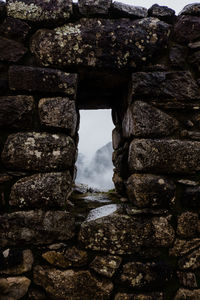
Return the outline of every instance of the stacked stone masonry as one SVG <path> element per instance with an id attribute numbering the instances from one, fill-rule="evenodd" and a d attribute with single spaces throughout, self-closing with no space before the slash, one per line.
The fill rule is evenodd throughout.
<path id="1" fill-rule="evenodd" d="M 20 299 L 39 300 L 51 299 L 62 300 L 165 300 L 200 299 L 200 80 L 200 3 L 187 5 L 177 17 L 172 9 L 155 4 L 149 9 L 134 6 L 110 0 L 79 0 L 77 4 L 69 0 L 62 1 L 22 0 L 0 0 L 0 187 L 0 300 L 16 300 Z M 80 220 L 77 207 L 71 198 L 76 174 L 76 163 L 78 145 L 79 109 L 111 108 L 114 126 L 113 135 L 113 154 L 114 172 L 113 179 L 117 193 L 124 202 L 109 205 L 104 216 L 90 212 L 88 217 Z"/>

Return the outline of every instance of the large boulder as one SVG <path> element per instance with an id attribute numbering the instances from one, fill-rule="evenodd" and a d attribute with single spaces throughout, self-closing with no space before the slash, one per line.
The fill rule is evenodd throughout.
<path id="1" fill-rule="evenodd" d="M 73 140 L 69 137 L 63 134 L 38 133 L 34 132 L 28 132 L 26 133 L 18 133 L 9 135 L 3 150 L 2 155 L 2 160 L 4 164 L 7 168 L 21 170 L 45 171 L 60 170 L 64 170 L 74 165 L 75 158 L 75 154 L 76 150 Z"/>
<path id="2" fill-rule="evenodd" d="M 52 30 L 42 29 L 37 31 L 32 38 L 31 43 L 31 51 L 40 63 L 45 66 L 55 66 L 59 67 L 70 66 L 88 66 L 100 68 L 114 68 L 135 67 L 148 60 L 159 50 L 166 45 L 170 30 L 169 25 L 154 18 L 145 18 L 141 20 L 119 19 L 98 19 L 82 19 L 75 23 L 70 23 Z"/>

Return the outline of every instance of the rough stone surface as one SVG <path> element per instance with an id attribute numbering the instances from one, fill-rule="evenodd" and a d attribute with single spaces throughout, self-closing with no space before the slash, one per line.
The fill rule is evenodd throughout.
<path id="1" fill-rule="evenodd" d="M 22 208 L 41 208 L 46 209 L 58 207 L 56 208 L 60 208 L 65 207 L 68 198 L 72 190 L 72 180 L 69 172 L 62 173 L 47 173 L 37 174 L 27 177 L 21 179 L 15 183 L 11 190 L 10 198 L 9 203 L 12 206 L 16 206 Z"/>
<path id="2" fill-rule="evenodd" d="M 180 284 L 185 287 L 191 288 L 195 288 L 199 287 L 197 285 L 196 275 L 195 274 L 190 272 L 191 273 L 179 272 L 181 271 L 177 272 L 177 275 L 179 279 Z"/>
<path id="3" fill-rule="evenodd" d="M 190 4 L 186 5 L 180 13 L 180 15 L 187 15 L 200 16 L 200 4 L 198 3 L 192 3 L 194 4 Z"/>
<path id="4" fill-rule="evenodd" d="M 62 241 L 70 239 L 74 236 L 74 219 L 70 213 L 63 211 L 52 211 L 44 212 L 40 210 L 35 211 L 25 211 L 15 212 L 8 214 L 4 214 L 0 216 L 0 247 L 6 247 L 16 245 L 22 246 L 24 244 L 38 245 L 39 244 L 48 244 L 57 241 Z"/>
<path id="5" fill-rule="evenodd" d="M 149 16 L 154 17 L 156 17 L 165 22 L 172 23 L 174 21 L 175 11 L 173 9 L 169 8 L 166 6 L 161 6 L 157 4 L 154 4 L 148 11 Z"/>
<path id="6" fill-rule="evenodd" d="M 79 12 L 83 15 L 89 16 L 92 15 L 103 15 L 108 14 L 108 12 L 112 2 L 112 0 L 79 0 L 78 3 Z"/>
<path id="7" fill-rule="evenodd" d="M 61 251 L 49 251 L 42 254 L 42 257 L 49 263 L 54 266 L 60 267 L 63 268 L 74 267 L 78 267 L 85 266 L 87 263 L 88 259 L 87 252 L 82 250 L 80 250 L 73 246 L 73 247 L 65 249 Z"/>
<path id="8" fill-rule="evenodd" d="M 134 136 L 139 137 L 152 137 L 167 136 L 173 134 L 175 130 L 177 130 L 179 125 L 177 120 L 167 114 L 156 108 L 144 102 L 140 101 L 136 101 L 130 106 L 129 106 L 122 123 L 123 132 L 123 136 L 126 137 Z"/>
<path id="9" fill-rule="evenodd" d="M 163 300 L 163 294 L 158 292 L 159 293 L 155 292 L 157 293 L 153 293 L 137 294 L 133 294 L 119 293 L 115 296 L 114 300 Z"/>
<path id="10" fill-rule="evenodd" d="M 81 299 L 88 300 L 92 299 L 96 300 L 103 299 L 108 300 L 113 288 L 113 284 L 108 280 L 104 281 L 100 281 L 95 278 L 89 271 L 80 271 L 76 272 L 72 270 L 61 271 L 54 269 L 44 268 L 41 266 L 36 266 L 34 270 L 34 282 L 39 285 L 43 287 L 46 291 L 48 295 L 60 300 L 77 300 Z"/>
<path id="11" fill-rule="evenodd" d="M 32 39 L 31 46 L 31 50 L 41 65 L 48 66 L 55 65 L 59 67 L 70 66 L 88 66 L 100 68 L 121 68 L 135 66 L 151 58 L 156 52 L 160 48 L 164 47 L 168 39 L 169 29 L 168 25 L 154 18 L 145 18 L 141 20 L 117 19 L 110 20 L 108 19 L 82 19 L 76 23 L 71 23 L 55 29 L 51 31 L 43 29 L 36 32 Z M 43 45 L 48 45 L 48 47 L 43 47 Z"/>
<path id="12" fill-rule="evenodd" d="M 0 0 L 0 21 L 1 21 L 5 18 L 6 14 L 6 3 L 4 1 Z"/>
<path id="13" fill-rule="evenodd" d="M 0 23 L 0 35 L 6 37 L 6 38 L 15 40 L 21 42 L 23 42 L 25 39 L 30 30 L 30 26 L 26 23 L 18 19 L 13 19 L 15 18 L 7 17 L 1 25 Z"/>
<path id="14" fill-rule="evenodd" d="M 70 0 L 61 1 L 57 0 L 50 0 L 46 2 L 45 2 L 41 0 L 8 0 L 7 3 L 7 12 L 8 16 L 18 19 L 20 19 L 35 22 L 49 21 L 50 22 L 54 21 L 55 22 L 63 19 L 67 19 L 71 16 L 72 12 L 72 1 Z"/>
<path id="15" fill-rule="evenodd" d="M 0 97 L 0 127 L 4 127 L 3 126 L 16 129 L 21 129 L 30 128 L 32 124 L 33 120 L 34 100 L 35 99 L 31 96 L 18 95 L 16 96 L 4 96 Z"/>
<path id="16" fill-rule="evenodd" d="M 77 117 L 76 106 L 75 101 L 64 98 L 59 97 L 55 98 L 46 98 L 40 99 L 39 104 L 39 109 L 40 121 L 42 125 L 49 127 L 53 127 L 57 128 L 66 129 L 66 130 L 70 136 L 74 136 L 76 132 L 77 126 Z"/>
<path id="17" fill-rule="evenodd" d="M 199 268 L 200 266 L 200 248 L 196 249 L 198 250 L 195 250 L 179 260 L 178 263 L 180 269 L 185 270 L 194 270 Z"/>
<path id="18" fill-rule="evenodd" d="M 145 7 L 129 5 L 127 4 L 115 1 L 114 1 L 112 5 L 112 9 L 115 15 L 117 15 L 120 17 L 126 17 L 135 19 L 142 18 L 146 18 L 148 15 L 148 11 Z"/>
<path id="19" fill-rule="evenodd" d="M 15 249 L 7 249 L 0 253 L 0 259 L 1 265 L 0 270 L 0 274 L 13 275 L 17 275 L 30 271 L 32 268 L 33 260 L 34 262 L 33 255 L 31 251 L 32 250 L 25 250 L 23 251 Z"/>
<path id="20" fill-rule="evenodd" d="M 20 90 L 33 91 L 53 93 L 57 93 L 57 92 L 66 94 L 73 98 L 76 97 L 77 75 L 75 74 L 71 74 L 55 69 L 41 68 L 37 68 L 22 66 L 11 66 L 9 70 L 9 85 L 11 90 Z"/>
<path id="21" fill-rule="evenodd" d="M 183 69 L 184 69 L 186 61 L 187 53 L 187 48 L 184 46 L 178 44 L 174 44 L 170 49 L 169 57 L 171 65 L 176 68 Z"/>
<path id="22" fill-rule="evenodd" d="M 174 299 L 175 300 L 179 300 L 186 299 L 195 300 L 200 299 L 200 289 L 195 290 L 191 290 L 180 288 L 182 289 L 179 289 Z"/>
<path id="23" fill-rule="evenodd" d="M 28 292 L 28 300 L 49 300 L 49 298 L 45 295 L 44 291 L 39 290 L 34 288 L 30 288 Z"/>
<path id="24" fill-rule="evenodd" d="M 84 243 L 86 248 L 99 251 L 104 251 L 108 252 L 112 254 L 128 254 L 135 253 L 137 247 L 145 246 L 150 247 L 168 247 L 173 242 L 174 238 L 174 231 L 169 222 L 167 218 L 163 217 L 157 217 L 150 219 L 143 217 L 139 216 L 135 217 L 131 217 L 127 215 L 122 215 L 112 214 L 107 216 L 93 220 L 86 221 L 82 223 L 80 232 L 79 237 L 80 241 Z"/>
<path id="25" fill-rule="evenodd" d="M 197 40 L 200 36 L 200 21 L 199 17 L 195 16 L 189 16 L 183 15 L 179 17 L 177 22 L 174 27 L 174 37 L 177 42 L 182 43 L 189 43 Z"/>
<path id="26" fill-rule="evenodd" d="M 172 140 L 134 139 L 130 145 L 129 152 L 129 167 L 131 172 L 139 171 L 163 173 L 193 173 L 200 170 L 200 143 L 198 142 L 176 140 Z"/>
<path id="27" fill-rule="evenodd" d="M 10 277 L 8 278 L 0 278 L 0 290 L 1 300 L 17 300 L 22 298 L 27 292 L 31 282 L 27 277 Z"/>
<path id="28" fill-rule="evenodd" d="M 90 269 L 91 268 L 95 271 L 101 275 L 111 278 L 119 267 L 122 261 L 122 259 L 118 256 L 106 255 L 108 256 L 96 256 L 95 258 L 90 265 Z"/>
<path id="29" fill-rule="evenodd" d="M 184 212 L 178 217 L 177 228 L 177 234 L 182 237 L 185 238 L 189 238 L 193 237 L 197 234 L 198 228 L 198 214 L 196 213 L 188 212 Z"/>
<path id="30" fill-rule="evenodd" d="M 132 77 L 133 90 L 132 90 L 134 98 L 145 98 L 149 99 L 153 98 L 170 99 L 176 100 L 175 99 L 181 100 L 198 99 L 200 98 L 199 88 L 197 84 L 193 78 L 190 72 L 186 71 L 178 71 L 176 72 L 138 72 L 133 74 Z"/>
<path id="31" fill-rule="evenodd" d="M 153 262 L 149 263 L 135 262 L 129 262 L 123 266 L 123 269 L 121 277 L 121 281 L 126 284 L 133 288 L 143 288 L 153 286 L 159 287 L 170 279 L 171 275 L 171 271 L 167 265 L 161 262 L 157 263 Z"/>
<path id="32" fill-rule="evenodd" d="M 140 208 L 147 207 L 164 207 L 168 206 L 175 196 L 175 186 L 173 182 L 167 178 L 162 176 L 158 176 L 149 174 L 134 174 L 129 177 L 126 188 L 129 200 L 135 205 Z"/>
<path id="33" fill-rule="evenodd" d="M 16 41 L 11 40 L 3 37 L 0 37 L 0 61 L 14 62 L 18 62 L 25 54 L 27 51 L 27 49 L 20 43 Z"/>
<path id="34" fill-rule="evenodd" d="M 185 240 L 177 239 L 175 241 L 173 248 L 171 248 L 169 252 L 171 256 L 173 256 L 178 257 L 183 256 L 200 247 L 200 239 L 196 238 L 196 239 Z"/>
<path id="35" fill-rule="evenodd" d="M 69 137 L 62 134 L 39 133 L 33 132 L 29 132 L 25 133 L 18 133 L 9 135 L 3 150 L 2 155 L 2 160 L 4 164 L 7 168 L 21 170 L 47 171 L 58 170 L 64 170 L 72 166 L 75 160 L 75 148 L 73 140 Z"/>

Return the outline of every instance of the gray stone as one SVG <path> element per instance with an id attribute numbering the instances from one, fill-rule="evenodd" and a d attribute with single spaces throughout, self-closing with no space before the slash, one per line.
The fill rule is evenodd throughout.
<path id="1" fill-rule="evenodd" d="M 119 127 L 115 127 L 112 132 L 112 141 L 113 149 L 116 150 L 122 145 L 123 140 L 122 133 Z"/>
<path id="2" fill-rule="evenodd" d="M 200 248 L 200 239 L 198 238 L 194 239 L 186 240 L 176 239 L 175 242 L 172 249 L 171 247 L 169 252 L 170 256 L 173 256 L 178 257 L 183 256 L 193 251 L 198 248 Z"/>
<path id="3" fill-rule="evenodd" d="M 146 18 L 148 15 L 148 11 L 145 7 L 129 5 L 127 4 L 115 1 L 114 1 L 112 5 L 112 9 L 115 15 L 119 16 L 120 17 L 126 17 L 135 19 L 142 18 Z"/>
<path id="4" fill-rule="evenodd" d="M 150 172 L 163 173 L 193 173 L 200 170 L 200 142 L 183 141 L 179 140 L 139 139 L 134 139 L 130 145 L 129 152 L 129 157 L 128 159 L 130 171 L 133 173 L 136 171 Z"/>
<path id="5" fill-rule="evenodd" d="M 134 99 L 139 98 L 152 99 L 156 98 L 171 99 L 176 100 L 174 99 L 180 100 L 199 99 L 200 97 L 199 88 L 197 84 L 193 78 L 190 72 L 186 71 L 178 71 L 176 72 L 138 72 L 132 74 L 132 87 L 133 85 L 132 91 Z"/>
<path id="6" fill-rule="evenodd" d="M 72 12 L 72 0 L 58 1 L 60 0 L 49 0 L 47 3 L 42 0 L 7 0 L 7 12 L 8 16 L 18 19 L 20 19 L 35 22 L 42 22 L 46 21 L 51 22 L 55 22 L 60 20 L 67 19 L 71 16 Z"/>
<path id="7" fill-rule="evenodd" d="M 158 176 L 149 174 L 132 174 L 129 178 L 127 182 L 126 188 L 129 200 L 135 205 L 140 208 L 147 207 L 168 207 L 171 202 L 175 196 L 175 190 L 176 188 L 173 182 L 167 178 L 162 176 Z"/>
<path id="8" fill-rule="evenodd" d="M 42 257 L 49 263 L 54 266 L 60 267 L 62 268 L 77 267 L 81 267 L 87 265 L 88 257 L 87 252 L 82 250 L 80 250 L 73 246 L 74 247 L 69 248 L 59 251 L 49 251 L 42 254 Z"/>
<path id="9" fill-rule="evenodd" d="M 11 90 L 20 90 L 33 91 L 53 93 L 62 93 L 71 97 L 74 98 L 76 97 L 77 79 L 77 74 L 63 72 L 59 70 L 55 69 L 41 68 L 28 67 L 24 66 L 11 66 L 9 69 L 9 86 Z"/>
<path id="10" fill-rule="evenodd" d="M 75 146 L 73 140 L 69 137 L 63 134 L 38 133 L 34 132 L 28 132 L 26 133 L 18 133 L 9 135 L 3 150 L 2 155 L 2 160 L 4 164 L 7 168 L 19 170 L 48 171 L 58 170 L 64 170 L 74 165 L 75 157 Z"/>
<path id="11" fill-rule="evenodd" d="M 198 226 L 198 222 L 199 218 L 197 213 L 187 212 L 189 211 L 182 213 L 179 217 L 178 215 L 177 228 L 177 234 L 182 237 L 184 238 L 188 238 L 195 237 L 196 234 L 197 236 Z"/>
<path id="12" fill-rule="evenodd" d="M 166 45 L 170 29 L 169 25 L 154 18 L 145 18 L 141 20 L 119 19 L 96 19 L 82 19 L 75 23 L 70 23 L 52 30 L 42 29 L 36 32 L 32 38 L 30 47 L 33 54 L 40 63 L 45 66 L 56 66 L 62 68 L 66 66 L 80 66 L 117 69 L 129 67 L 135 67 L 150 59 L 155 53 L 159 48 L 159 50 Z M 50 45 L 44 48 L 43 45 Z"/>
<path id="13" fill-rule="evenodd" d="M 186 6 L 181 10 L 180 15 L 187 15 L 200 16 L 200 3 L 194 3 L 186 5 Z"/>
<path id="14" fill-rule="evenodd" d="M 99 218 L 83 222 L 81 228 L 79 235 L 79 239 L 85 246 L 88 249 L 107 252 L 111 254 L 131 254 L 136 252 L 141 246 L 148 247 L 169 247 L 173 243 L 174 237 L 174 231 L 171 225 L 170 225 L 167 217 L 162 217 L 146 218 L 143 216 L 131 216 L 125 215 L 112 214 Z"/>
<path id="15" fill-rule="evenodd" d="M 173 22 L 175 18 L 175 11 L 172 9 L 166 6 L 161 6 L 157 4 L 155 4 L 150 8 L 149 8 L 148 12 L 149 16 L 154 17 L 156 17 L 165 22 L 171 23 Z"/>
<path id="16" fill-rule="evenodd" d="M 19 43 L 20 42 L 15 41 L 2 37 L 0 37 L 0 61 L 14 62 L 15 63 L 19 61 L 26 53 L 27 52 L 27 48 L 24 47 L 23 44 Z"/>
<path id="17" fill-rule="evenodd" d="M 76 132 L 77 126 L 77 116 L 76 105 L 74 100 L 70 100 L 67 98 L 55 97 L 57 98 L 46 98 L 40 99 L 39 104 L 39 112 L 40 120 L 41 124 L 47 127 L 53 127 L 57 128 L 66 129 L 66 130 L 70 136 L 74 136 Z"/>
<path id="18" fill-rule="evenodd" d="M 155 293 L 136 294 L 129 294 L 123 293 L 119 293 L 115 296 L 114 300 L 163 300 L 163 293 L 159 292 L 155 292 Z"/>
<path id="19" fill-rule="evenodd" d="M 91 268 L 95 271 L 101 275 L 111 278 L 119 267 L 122 261 L 122 258 L 118 256 L 108 255 L 104 256 L 96 256 L 95 258 L 90 265 L 90 269 Z"/>
<path id="20" fill-rule="evenodd" d="M 27 277 L 10 277 L 8 278 L 0 278 L 0 295 L 1 295 L 0 299 L 3 300 L 16 300 L 20 299 L 24 296 L 25 296 L 27 292 L 31 282 Z"/>
<path id="21" fill-rule="evenodd" d="M 135 262 L 129 262 L 123 266 L 123 272 L 122 270 L 121 280 L 123 284 L 127 284 L 129 287 L 142 289 L 148 287 L 154 286 L 158 288 L 168 281 L 169 281 L 172 272 L 170 270 L 169 266 L 161 262 L 156 263 L 154 262 L 149 263 Z"/>
<path id="22" fill-rule="evenodd" d="M 5 37 L 9 39 L 15 40 L 19 42 L 24 42 L 25 39 L 31 28 L 30 27 L 28 24 L 18 19 L 13 19 L 15 18 L 7 17 L 1 25 L 0 23 L 0 35 Z"/>
<path id="23" fill-rule="evenodd" d="M 169 57 L 171 65 L 176 68 L 182 69 L 186 68 L 185 67 L 187 56 L 187 47 L 181 46 L 183 45 L 175 44 L 170 49 Z"/>
<path id="24" fill-rule="evenodd" d="M 0 255 L 1 266 L 0 269 L 0 274 L 13 275 L 18 275 L 27 272 L 31 271 L 34 259 L 31 250 L 23 250 L 23 251 L 15 249 L 5 249 Z"/>
<path id="25" fill-rule="evenodd" d="M 14 185 L 11 190 L 9 204 L 12 206 L 16 206 L 20 208 L 48 208 L 48 209 L 57 207 L 58 208 L 64 208 L 67 200 L 72 191 L 72 180 L 69 171 L 63 173 L 45 173 L 37 174 L 27 177 L 21 179 L 17 181 Z"/>
<path id="26" fill-rule="evenodd" d="M 16 96 L 4 96 L 0 97 L 0 127 L 5 127 L 17 129 L 21 129 L 30 128 L 32 124 L 33 120 L 34 104 L 34 98 L 31 96 L 18 95 Z"/>
<path id="27" fill-rule="evenodd" d="M 66 241 L 74 236 L 74 219 L 72 215 L 68 212 L 64 211 L 49 211 L 45 212 L 40 210 L 36 210 L 34 211 L 22 211 L 5 214 L 0 216 L 0 247 L 6 247 L 19 245 L 26 244 L 36 245 L 43 244 L 47 244 L 58 241 Z"/>
<path id="28" fill-rule="evenodd" d="M 186 299 L 195 300 L 200 299 L 200 289 L 193 290 L 183 289 L 185 288 L 180 288 L 177 292 L 175 297 L 174 300 L 181 300 Z"/>
<path id="29" fill-rule="evenodd" d="M 78 0 L 78 4 L 79 12 L 83 15 L 89 16 L 94 15 L 103 15 L 108 14 L 108 12 L 112 2 L 112 0 Z"/>
<path id="30" fill-rule="evenodd" d="M 78 271 L 76 272 L 70 269 L 65 271 L 61 271 L 56 269 L 45 268 L 41 266 L 36 266 L 34 270 L 34 282 L 38 285 L 42 286 L 50 297 L 53 297 L 60 300 L 78 300 L 82 299 L 87 300 L 95 299 L 93 300 L 105 299 L 109 299 L 111 293 L 113 288 L 113 284 L 107 280 L 102 281 L 98 280 L 88 271 Z"/>
<path id="31" fill-rule="evenodd" d="M 129 106 L 125 115 L 122 123 L 123 135 L 125 137 L 131 137 L 132 135 L 138 137 L 152 137 L 167 136 L 173 134 L 178 128 L 178 121 L 169 115 L 154 107 L 144 102 L 140 101 L 136 101 L 131 105 Z"/>
<path id="32" fill-rule="evenodd" d="M 183 16 L 178 17 L 178 21 L 176 23 L 174 27 L 174 39 L 179 43 L 183 43 L 187 44 L 193 42 L 194 42 L 199 39 L 200 35 L 200 18 L 196 16 L 185 15 L 181 15 Z"/>
<path id="33" fill-rule="evenodd" d="M 179 272 L 181 271 L 177 272 L 177 275 L 179 279 L 180 285 L 186 287 L 191 288 L 195 288 L 199 287 L 197 285 L 196 275 L 195 274 L 190 272 L 191 273 Z"/>

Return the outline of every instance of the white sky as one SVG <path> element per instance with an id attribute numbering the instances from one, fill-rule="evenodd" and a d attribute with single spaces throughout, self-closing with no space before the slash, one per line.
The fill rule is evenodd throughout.
<path id="1" fill-rule="evenodd" d="M 81 118 L 79 134 L 79 151 L 89 157 L 93 156 L 96 150 L 104 145 L 112 139 L 112 130 L 114 126 L 111 119 L 111 114 L 110 110 L 97 110 L 87 111 L 83 110 L 85 111 L 81 111 Z M 174 9 L 177 15 L 185 5 L 192 3 L 192 1 L 186 0 L 126 0 L 119 0 L 119 2 L 130 4 L 137 6 L 141 6 L 149 8 L 156 3 L 160 5 L 164 5 Z"/>

